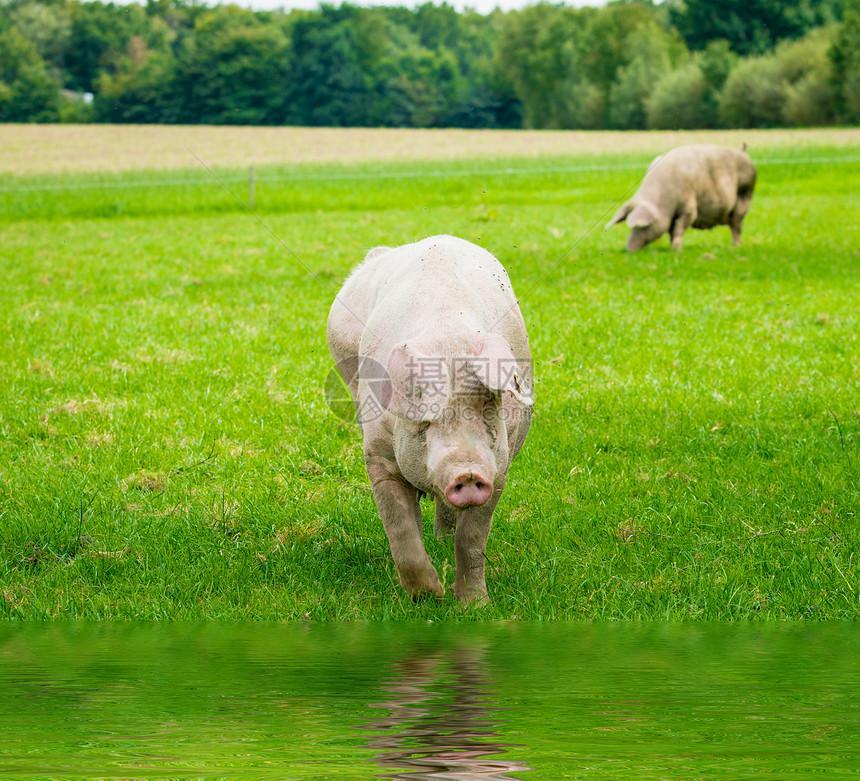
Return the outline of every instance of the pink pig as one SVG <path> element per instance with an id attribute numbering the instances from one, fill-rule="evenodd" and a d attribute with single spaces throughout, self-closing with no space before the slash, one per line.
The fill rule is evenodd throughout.
<path id="1" fill-rule="evenodd" d="M 366 468 L 403 588 L 415 599 L 426 592 L 442 596 L 442 584 L 423 546 L 419 498 L 423 493 L 435 499 L 435 528 L 439 535 L 455 531 L 456 576 L 453 589 L 460 600 L 486 602 L 485 551 L 494 511 L 506 482 L 508 467 L 522 445 L 530 425 L 533 401 L 530 352 L 526 329 L 506 271 L 489 252 L 460 238 L 437 236 L 396 248 L 380 247 L 371 250 L 346 281 L 331 307 L 327 325 L 328 346 L 355 403 L 363 438 Z"/>
<path id="2" fill-rule="evenodd" d="M 627 242 L 627 251 L 634 252 L 669 232 L 672 250 L 681 250 L 686 228 L 709 229 L 719 225 L 730 225 L 734 245 L 740 245 L 742 224 L 750 206 L 756 181 L 756 169 L 746 151 L 714 145 L 689 145 L 675 148 L 652 161 L 636 193 L 617 212 L 606 228 L 625 220 L 631 230 Z"/>

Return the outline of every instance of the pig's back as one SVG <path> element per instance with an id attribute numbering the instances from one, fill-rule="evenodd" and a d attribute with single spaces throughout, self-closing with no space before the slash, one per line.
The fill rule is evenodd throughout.
<path id="1" fill-rule="evenodd" d="M 489 252 L 465 240 L 450 236 L 434 236 L 416 243 L 395 248 L 368 261 L 369 305 L 368 330 L 390 334 L 394 341 L 406 340 L 419 333 L 439 334 L 440 338 L 466 331 L 484 331 L 500 333 L 510 339 L 509 330 L 524 329 L 514 293 L 505 268 Z"/>
<path id="2" fill-rule="evenodd" d="M 653 160 L 643 181 L 643 186 L 648 185 L 660 188 L 667 188 L 683 191 L 691 188 L 699 192 L 716 189 L 730 182 L 732 191 L 736 192 L 740 183 L 755 179 L 755 167 L 747 154 L 741 150 L 714 145 L 699 144 L 677 147 Z"/>
<path id="3" fill-rule="evenodd" d="M 755 167 L 745 152 L 733 148 L 703 144 L 678 147 L 656 158 L 649 168 L 643 181 L 642 189 L 652 201 L 661 205 L 664 210 L 671 211 L 694 198 L 698 214 L 694 227 L 708 227 L 724 222 L 736 203 L 738 195 L 746 183 L 755 181 Z"/>

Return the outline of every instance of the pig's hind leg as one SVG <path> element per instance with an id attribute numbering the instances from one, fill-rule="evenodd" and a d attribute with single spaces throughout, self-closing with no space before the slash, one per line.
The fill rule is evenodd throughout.
<path id="1" fill-rule="evenodd" d="M 733 246 L 742 246 L 741 232 L 743 221 L 751 204 L 751 195 L 748 197 L 739 197 L 734 209 L 731 214 L 729 220 L 729 224 L 731 229 Z"/>

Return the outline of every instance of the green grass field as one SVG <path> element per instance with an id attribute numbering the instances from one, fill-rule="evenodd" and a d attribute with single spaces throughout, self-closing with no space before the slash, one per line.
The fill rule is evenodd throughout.
<path id="1" fill-rule="evenodd" d="M 732 248 L 728 228 L 687 232 L 683 253 L 671 253 L 667 237 L 635 255 L 625 254 L 626 227 L 602 227 L 635 188 L 651 155 L 623 154 L 259 168 L 252 215 L 244 170 L 0 176 L 0 345 L 0 618 L 444 619 L 827 619 L 860 617 L 860 148 L 751 149 L 760 177 L 740 248 Z M 412 241 L 436 233 L 452 233 L 491 249 L 509 270 L 530 333 L 536 376 L 536 413 L 529 438 L 513 466 L 488 545 L 488 608 L 459 608 L 452 595 L 415 604 L 401 591 L 364 471 L 359 430 L 330 411 L 324 390 L 332 365 L 325 342 L 325 318 L 342 279 L 371 246 Z M 432 537 L 432 504 L 424 502 L 426 545 L 444 581 L 453 581 L 453 543 Z"/>

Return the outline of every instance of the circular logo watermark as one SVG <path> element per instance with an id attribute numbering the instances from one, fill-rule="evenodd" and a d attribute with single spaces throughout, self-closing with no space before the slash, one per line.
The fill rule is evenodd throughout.
<path id="1" fill-rule="evenodd" d="M 327 405 L 334 415 L 344 421 L 363 423 L 378 419 L 384 412 L 390 402 L 392 394 L 392 384 L 385 367 L 374 359 L 365 356 L 348 358 L 339 362 L 329 372 L 324 382 L 324 394 Z M 367 392 L 358 410 L 349 386 L 357 389 L 359 378 L 363 381 Z"/>

